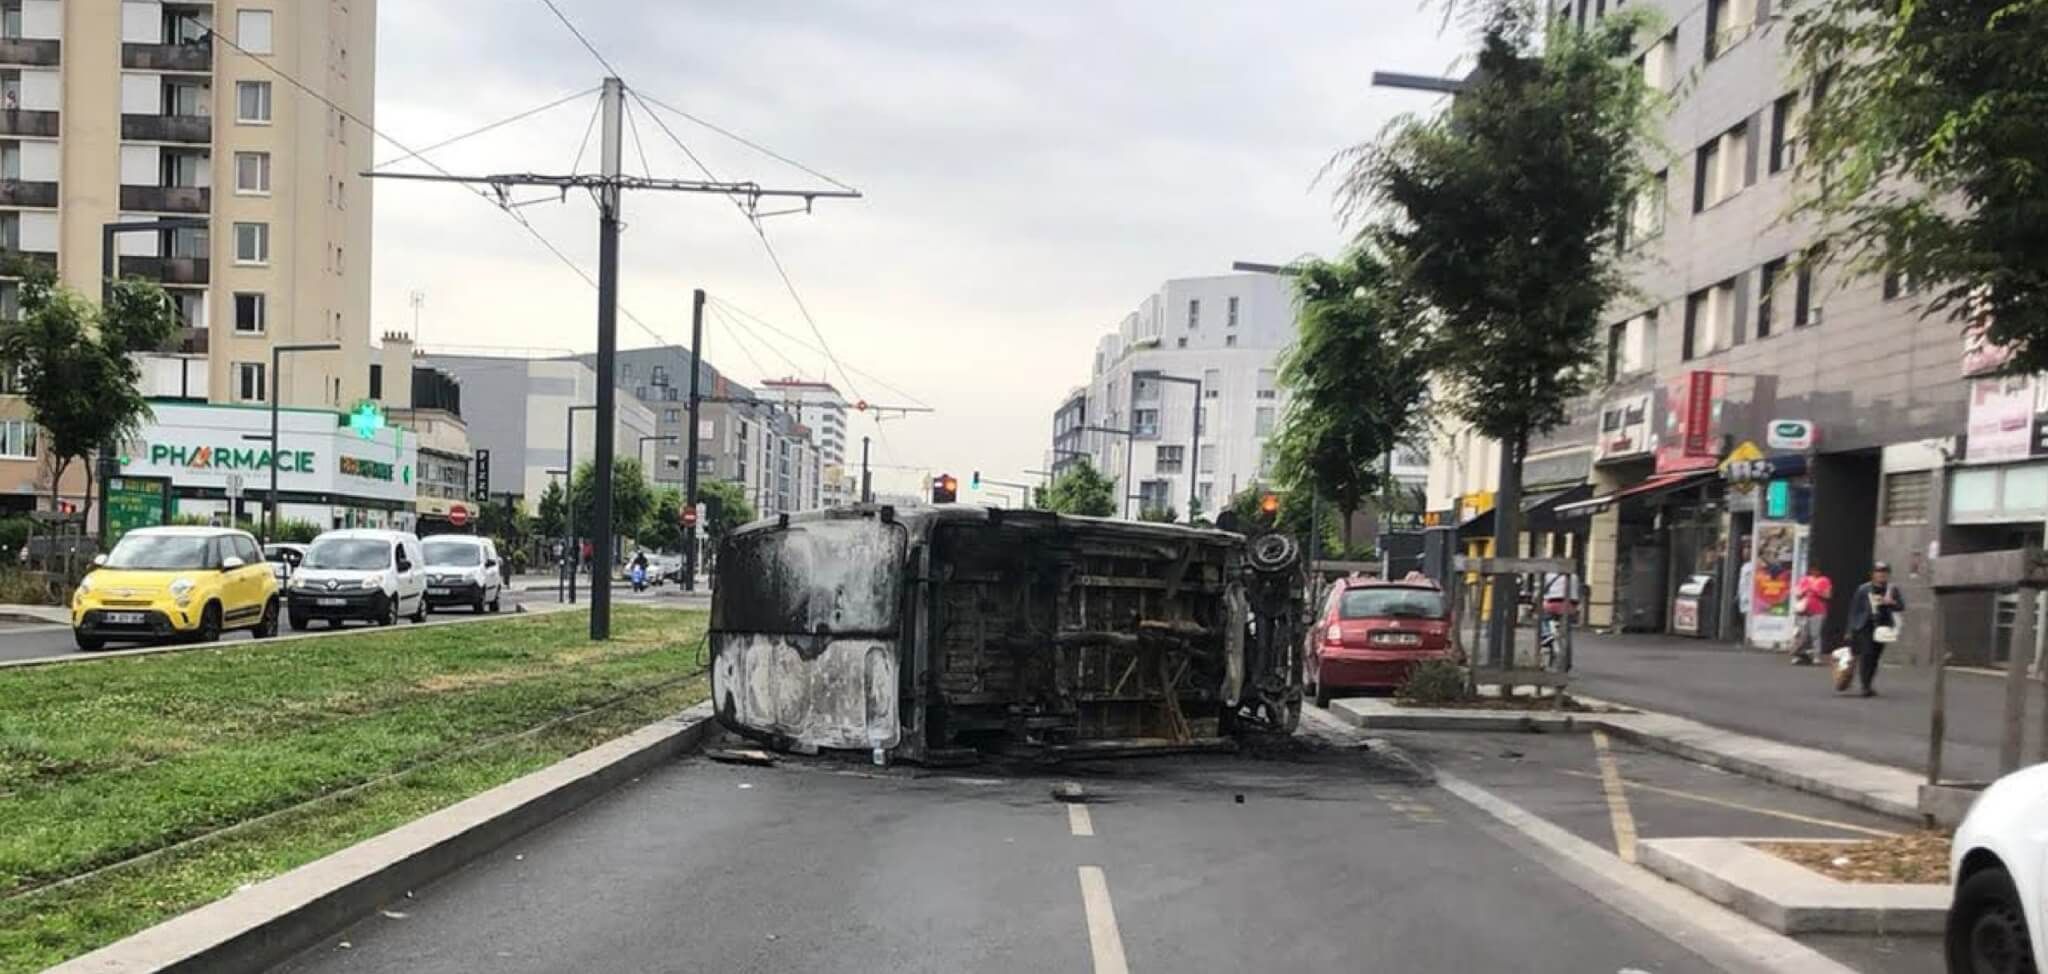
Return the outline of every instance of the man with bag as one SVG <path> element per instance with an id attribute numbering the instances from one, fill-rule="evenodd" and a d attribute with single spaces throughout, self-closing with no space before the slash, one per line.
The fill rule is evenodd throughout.
<path id="1" fill-rule="evenodd" d="M 1796 665 L 1814 665 L 1816 652 L 1825 650 L 1824 628 L 1832 595 L 1832 582 L 1816 565 L 1809 563 L 1805 575 L 1796 583 L 1793 594 L 1793 606 L 1798 615 L 1799 628 L 1796 632 L 1792 662 Z"/>
<path id="2" fill-rule="evenodd" d="M 1875 695 L 1872 683 L 1884 648 L 1899 637 L 1899 616 L 1905 608 L 1900 591 L 1889 582 L 1889 565 L 1879 561 L 1873 566 L 1869 581 L 1858 587 L 1851 601 L 1849 623 L 1850 636 L 1862 688 L 1861 695 L 1868 698 Z M 1837 689 L 1847 689 L 1846 680 Z"/>

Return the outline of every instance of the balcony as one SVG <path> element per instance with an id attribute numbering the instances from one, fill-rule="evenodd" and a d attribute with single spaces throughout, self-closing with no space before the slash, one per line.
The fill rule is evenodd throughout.
<path id="1" fill-rule="evenodd" d="M 120 186 L 120 208 L 125 211 L 160 213 L 205 214 L 210 213 L 210 189 L 202 187 L 124 186 Z"/>
<path id="2" fill-rule="evenodd" d="M 42 252 L 22 251 L 0 245 L 0 277 L 15 277 L 15 265 L 19 260 L 41 265 L 54 273 L 57 268 L 57 255 L 53 252 Z"/>
<path id="3" fill-rule="evenodd" d="M 42 39 L 0 38 L 0 64 L 26 66 L 57 66 L 61 60 L 61 41 L 54 39 Z"/>
<path id="4" fill-rule="evenodd" d="M 0 136 L 22 136 L 52 138 L 58 137 L 60 130 L 58 111 L 14 109 L 0 111 Z"/>
<path id="5" fill-rule="evenodd" d="M 58 206 L 58 184 L 54 182 L 31 181 L 0 179 L 0 206 L 54 208 Z"/>
<path id="6" fill-rule="evenodd" d="M 212 139 L 212 120 L 210 116 L 157 115 L 123 114 L 120 138 L 131 141 L 178 142 L 186 143 L 209 144 Z M 49 113 L 51 117 L 51 135 L 55 135 L 55 113 Z"/>
<path id="7" fill-rule="evenodd" d="M 159 351 L 169 354 L 196 355 L 206 355 L 209 350 L 209 329 L 192 327 L 179 327 Z"/>
<path id="8" fill-rule="evenodd" d="M 205 258 L 171 258 L 147 256 L 121 256 L 119 271 L 122 276 L 136 276 L 169 284 L 203 285 L 210 284 L 210 261 Z"/>
<path id="9" fill-rule="evenodd" d="M 122 48 L 122 68 L 130 70 L 207 73 L 212 71 L 212 46 L 209 40 L 181 43 L 123 43 Z"/>

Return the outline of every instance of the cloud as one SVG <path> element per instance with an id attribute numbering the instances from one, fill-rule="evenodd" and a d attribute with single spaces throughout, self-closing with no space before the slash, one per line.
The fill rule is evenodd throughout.
<path id="1" fill-rule="evenodd" d="M 1367 87 L 1372 69 L 1443 71 L 1463 44 L 1438 33 L 1440 17 L 1405 0 L 1290 0 L 1248 4 L 1151 0 L 1053 4 L 783 0 L 727 4 L 667 0 L 560 2 L 637 91 L 718 123 L 863 189 L 865 201 L 819 201 L 814 214 L 768 219 L 769 234 L 836 354 L 939 410 L 887 423 L 877 444 L 886 489 L 914 490 L 923 470 L 979 470 L 1006 480 L 1044 464 L 1053 407 L 1085 374 L 1096 339 L 1167 278 L 1224 272 L 1234 259 L 1279 259 L 1340 248 L 1345 238 L 1315 173 L 1336 149 L 1371 136 L 1396 112 L 1429 109 L 1428 98 Z M 375 327 L 409 324 L 408 291 L 427 291 L 421 334 L 426 344 L 591 348 L 595 293 L 495 208 L 458 187 L 383 182 L 376 187 Z M 596 84 L 602 71 L 540 4 L 489 0 L 381 5 L 378 126 L 416 148 Z M 690 289 L 701 287 L 816 345 L 747 223 L 719 196 L 636 193 L 626 202 L 622 302 L 665 340 L 686 341 Z M 564 171 L 577 156 L 595 99 L 583 99 L 431 155 L 460 172 Z M 802 368 L 846 383 L 822 356 L 780 338 L 712 323 L 705 352 L 720 368 L 746 379 Z M 719 178 L 751 178 L 772 186 L 818 186 L 818 180 L 665 112 L 662 118 Z M 520 211 L 586 270 L 595 269 L 595 211 L 574 195 Z M 637 107 L 625 166 L 696 179 L 698 170 Z M 899 398 L 854 375 L 851 391 L 880 403 Z M 626 345 L 652 343 L 647 332 L 622 322 Z"/>

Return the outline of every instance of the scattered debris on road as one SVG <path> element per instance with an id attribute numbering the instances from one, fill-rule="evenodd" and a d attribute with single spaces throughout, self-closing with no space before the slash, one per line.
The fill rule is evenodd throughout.
<path id="1" fill-rule="evenodd" d="M 1079 782 L 1065 781 L 1057 784 L 1051 789 L 1052 796 L 1058 801 L 1070 803 L 1085 803 L 1091 798 L 1085 788 Z"/>
<path id="2" fill-rule="evenodd" d="M 756 749 L 726 748 L 716 748 L 705 752 L 711 760 L 722 763 L 755 766 L 773 766 L 778 759 L 767 751 Z"/>

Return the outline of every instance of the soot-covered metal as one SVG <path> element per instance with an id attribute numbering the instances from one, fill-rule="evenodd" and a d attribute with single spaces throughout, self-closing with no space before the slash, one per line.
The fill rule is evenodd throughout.
<path id="1" fill-rule="evenodd" d="M 1301 702 L 1298 642 L 1304 615 L 1303 578 L 1292 542 L 1274 535 L 1256 540 L 1217 530 L 961 506 L 904 508 L 848 508 L 759 523 L 733 533 L 721 550 L 712 614 L 713 696 L 722 723 L 737 732 L 785 749 L 872 749 L 903 760 L 949 761 L 981 751 L 1052 754 L 1200 745 L 1250 730 L 1293 730 Z"/>

